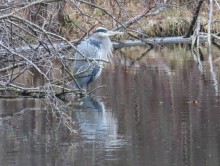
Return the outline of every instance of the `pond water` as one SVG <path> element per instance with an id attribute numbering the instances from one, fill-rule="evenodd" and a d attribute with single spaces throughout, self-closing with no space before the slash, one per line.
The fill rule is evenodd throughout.
<path id="1" fill-rule="evenodd" d="M 47 110 L 39 99 L 30 99 L 26 98 L 16 99 L 0 99 L 0 166 L 7 166 L 15 165 L 19 166 L 28 165 L 41 166 L 45 165 L 50 166 L 59 165 L 93 166 L 111 165 L 126 166 L 140 165 L 161 166 L 210 166 L 220 165 L 220 102 L 219 89 L 220 73 L 218 61 L 210 65 L 208 56 L 205 52 L 204 62 L 199 63 L 193 59 L 190 51 L 185 48 L 168 48 L 153 50 L 145 53 L 146 49 L 134 48 L 128 51 L 122 50 L 115 53 L 114 64 L 106 68 L 99 79 L 92 84 L 89 88 L 89 91 L 100 85 L 107 85 L 107 87 L 99 89 L 95 93 L 95 98 L 85 98 L 78 102 L 78 106 L 71 107 L 68 111 L 74 120 L 77 133 L 73 134 L 64 126 L 57 122 L 50 110 Z M 219 52 L 214 52 L 212 57 L 214 62 L 216 56 L 218 56 Z"/>

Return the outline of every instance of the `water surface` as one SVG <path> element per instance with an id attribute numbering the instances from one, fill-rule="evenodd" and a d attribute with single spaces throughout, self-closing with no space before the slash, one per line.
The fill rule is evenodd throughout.
<path id="1" fill-rule="evenodd" d="M 210 70 L 210 64 L 206 61 L 202 63 L 202 71 L 198 62 L 195 61 L 189 51 L 179 48 L 152 50 L 146 53 L 143 49 L 134 48 L 128 52 L 121 51 L 116 53 L 115 59 L 115 63 L 104 70 L 100 78 L 93 84 L 89 88 L 89 90 L 101 85 L 107 85 L 107 88 L 102 88 L 95 92 L 95 98 L 84 98 L 68 111 L 74 120 L 77 134 L 71 134 L 67 128 L 58 122 L 49 109 L 45 108 L 39 99 L 0 99 L 0 162 L 2 166 L 15 165 L 68 165 L 91 166 L 107 165 L 130 166 L 137 165 L 168 166 L 172 165 L 177 166 L 208 166 L 220 165 L 220 110 L 219 87 L 219 67 L 218 62 L 213 64 L 213 71 Z M 213 59 L 218 54 L 213 52 Z"/>

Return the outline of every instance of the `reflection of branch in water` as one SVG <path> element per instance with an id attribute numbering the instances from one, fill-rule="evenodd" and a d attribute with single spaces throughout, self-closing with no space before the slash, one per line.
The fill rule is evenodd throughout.
<path id="1" fill-rule="evenodd" d="M 192 37 L 193 38 L 192 41 L 191 50 L 193 57 L 196 62 L 198 62 L 199 67 L 198 65 L 198 67 L 200 72 L 202 73 L 203 71 L 203 67 L 201 61 L 204 61 L 204 58 L 201 50 L 199 46 L 200 46 L 200 39 L 199 32 L 201 27 L 199 19 L 197 22 L 197 26 Z M 188 34 L 190 30 L 191 31 L 190 29 L 188 32 Z M 194 48 L 195 45 L 195 50 Z"/>
<path id="2" fill-rule="evenodd" d="M 210 69 L 211 77 L 213 81 L 214 85 L 213 83 L 215 89 L 216 97 L 218 94 L 218 82 L 216 76 L 216 74 L 214 70 L 212 58 L 211 49 L 209 46 L 208 50 L 209 54 L 208 62 L 209 60 Z"/>
<path id="3" fill-rule="evenodd" d="M 192 50 L 192 53 L 195 61 L 198 62 L 198 67 L 200 72 L 202 73 L 203 71 L 203 63 L 200 61 L 204 61 L 204 58 L 200 48 L 196 47 L 198 48 Z"/>
<path id="4" fill-rule="evenodd" d="M 140 61 L 142 58 L 146 56 L 149 51 L 153 49 L 152 45 L 151 47 L 147 49 L 144 53 L 142 53 L 140 57 L 137 58 L 131 62 L 130 67 L 132 67 L 134 65 L 136 61 Z"/>
<path id="5" fill-rule="evenodd" d="M 209 56 L 208 60 L 210 65 L 210 70 L 211 76 L 213 81 L 216 94 L 217 97 L 218 93 L 218 83 L 216 78 L 216 74 L 213 67 L 212 57 L 211 50 L 211 28 L 212 24 L 213 8 L 213 1 L 210 0 L 209 10 L 208 23 L 208 41 L 207 39 L 208 43 L 208 52 Z"/>

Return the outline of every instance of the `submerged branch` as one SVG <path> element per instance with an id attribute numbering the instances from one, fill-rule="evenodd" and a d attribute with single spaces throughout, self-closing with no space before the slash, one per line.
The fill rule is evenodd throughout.
<path id="1" fill-rule="evenodd" d="M 6 92 L 4 91 L 10 92 L 14 92 L 18 94 L 19 95 L 23 96 L 34 97 L 43 98 L 48 95 L 47 93 L 49 92 L 44 88 L 46 88 L 45 86 L 41 87 L 31 88 L 27 88 L 19 86 L 12 84 L 10 84 L 6 86 L 0 86 L 0 92 Z M 77 91 L 76 90 L 68 89 L 70 88 L 65 88 L 62 86 L 52 84 L 51 86 L 50 84 L 51 87 L 56 88 L 62 90 L 64 90 L 65 91 L 61 93 L 70 93 Z M 58 90 L 56 93 L 55 91 L 55 95 L 58 96 L 60 93 Z M 5 95 L 1 95 L 2 97 Z"/>

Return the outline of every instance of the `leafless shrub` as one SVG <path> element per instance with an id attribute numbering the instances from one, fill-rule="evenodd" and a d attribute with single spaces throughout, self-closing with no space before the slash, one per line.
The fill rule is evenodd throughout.
<path id="1" fill-rule="evenodd" d="M 0 9 L 0 79 L 0 93 L 2 97 L 13 95 L 17 96 L 44 97 L 48 105 L 52 109 L 55 116 L 73 132 L 74 132 L 73 126 L 74 124 L 70 116 L 65 111 L 65 102 L 61 100 L 63 94 L 72 92 L 72 93 L 76 92 L 68 83 L 74 80 L 74 76 L 72 75 L 71 68 L 72 61 L 69 59 L 74 59 L 75 45 L 59 34 L 62 25 L 59 21 L 59 15 L 61 11 L 61 7 L 64 1 L 43 0 L 38 0 L 30 2 L 16 0 L 18 1 L 5 2 Z"/>

